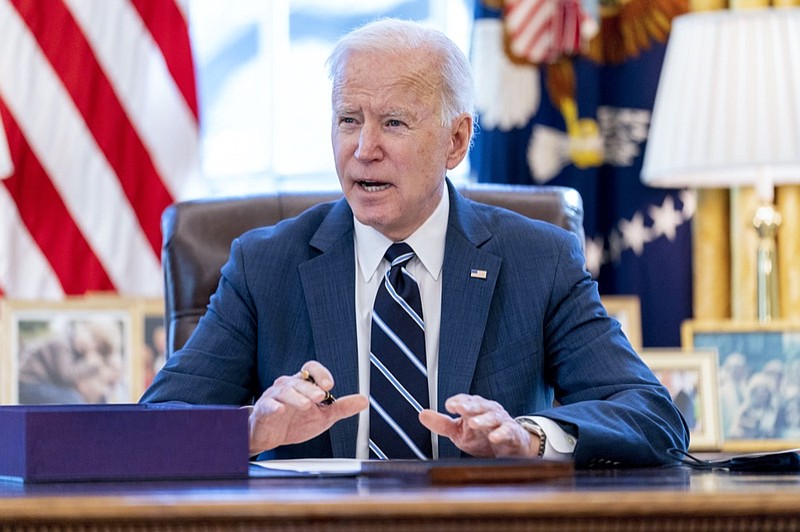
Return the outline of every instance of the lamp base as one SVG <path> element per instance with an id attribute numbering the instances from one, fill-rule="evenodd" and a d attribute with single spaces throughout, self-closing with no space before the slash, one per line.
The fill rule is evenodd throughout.
<path id="1" fill-rule="evenodd" d="M 776 242 L 777 230 L 783 220 L 772 203 L 762 203 L 757 209 L 753 220 L 753 224 L 759 237 L 757 256 L 757 312 L 758 320 L 764 322 L 779 318 L 779 307 L 777 259 L 777 246 Z"/>

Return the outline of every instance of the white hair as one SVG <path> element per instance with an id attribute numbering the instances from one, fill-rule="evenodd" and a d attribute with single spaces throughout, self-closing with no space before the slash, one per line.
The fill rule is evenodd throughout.
<path id="1" fill-rule="evenodd" d="M 441 117 L 444 125 L 448 125 L 456 118 L 465 112 L 474 117 L 475 88 L 471 66 L 466 56 L 455 43 L 440 31 L 417 22 L 388 18 L 373 21 L 352 31 L 339 40 L 327 61 L 329 76 L 335 86 L 345 65 L 348 53 L 354 51 L 387 52 L 408 51 L 424 48 L 441 57 Z"/>

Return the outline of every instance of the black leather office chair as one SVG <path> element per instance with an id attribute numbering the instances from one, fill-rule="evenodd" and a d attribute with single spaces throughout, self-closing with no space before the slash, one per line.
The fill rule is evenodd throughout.
<path id="1" fill-rule="evenodd" d="M 196 326 L 218 284 L 221 268 L 228 258 L 232 240 L 249 229 L 274 224 L 283 219 L 295 216 L 317 203 L 341 198 L 341 192 L 286 192 L 233 198 L 194 200 L 177 203 L 166 209 L 162 217 L 163 247 L 162 256 L 165 278 L 165 323 L 167 331 L 167 356 L 183 346 Z M 572 188 L 480 184 L 458 188 L 461 193 L 474 200 L 503 207 L 534 219 L 544 220 L 574 232 L 584 241 L 582 200 L 578 192 Z"/>

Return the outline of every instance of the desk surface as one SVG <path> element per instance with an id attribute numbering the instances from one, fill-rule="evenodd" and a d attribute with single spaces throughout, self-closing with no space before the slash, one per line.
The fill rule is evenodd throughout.
<path id="1" fill-rule="evenodd" d="M 0 531 L 16 528 L 91 530 L 168 528 L 172 530 L 220 529 L 313 530 L 416 530 L 640 530 L 800 530 L 800 474 L 759 475 L 692 471 L 681 466 L 662 469 L 582 471 L 567 479 L 516 485 L 481 485 L 441 487 L 383 479 L 361 478 L 220 480 L 216 481 L 31 484 L 0 482 Z"/>

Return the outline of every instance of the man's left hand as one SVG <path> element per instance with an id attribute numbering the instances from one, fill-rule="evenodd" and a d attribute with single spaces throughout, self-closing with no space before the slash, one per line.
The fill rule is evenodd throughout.
<path id="1" fill-rule="evenodd" d="M 445 401 L 445 410 L 457 416 L 455 418 L 426 409 L 419 414 L 419 421 L 434 433 L 450 438 L 458 448 L 474 457 L 538 457 L 539 441 L 537 436 L 529 432 L 511 417 L 500 404 L 476 395 L 458 394 Z"/>

